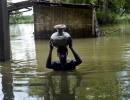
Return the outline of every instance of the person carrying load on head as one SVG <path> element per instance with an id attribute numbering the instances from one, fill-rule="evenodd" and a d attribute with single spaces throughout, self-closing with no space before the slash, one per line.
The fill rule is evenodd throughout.
<path id="1" fill-rule="evenodd" d="M 82 60 L 81 59 L 74 49 L 73 49 L 71 36 L 68 34 L 70 33 L 64 32 L 64 30 L 66 27 L 65 25 L 61 24 L 59 25 L 54 26 L 55 29 L 57 29 L 57 32 L 53 33 L 50 39 L 50 48 L 49 53 L 46 64 L 46 67 L 50 69 L 59 70 L 64 70 L 62 71 L 69 70 L 73 70 L 77 67 L 76 66 L 82 63 Z M 57 48 L 57 54 L 59 58 L 59 61 L 53 61 L 52 63 L 51 59 L 52 61 L 52 53 L 54 46 Z M 68 50 L 67 46 L 68 44 L 71 51 L 74 56 L 75 59 L 73 60 L 67 60 Z"/>

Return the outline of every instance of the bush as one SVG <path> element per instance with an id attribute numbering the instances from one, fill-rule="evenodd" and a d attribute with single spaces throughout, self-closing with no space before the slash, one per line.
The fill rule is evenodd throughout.
<path id="1" fill-rule="evenodd" d="M 33 23 L 33 16 L 10 16 L 10 24 L 18 24 L 29 23 Z"/>
<path id="2" fill-rule="evenodd" d="M 122 23 L 130 23 L 130 14 L 125 14 L 122 16 L 118 16 L 117 19 L 119 24 Z"/>
<path id="3" fill-rule="evenodd" d="M 97 16 L 98 22 L 100 25 L 109 24 L 117 23 L 117 19 L 116 21 L 117 15 L 116 14 L 109 11 L 107 12 L 97 12 Z"/>

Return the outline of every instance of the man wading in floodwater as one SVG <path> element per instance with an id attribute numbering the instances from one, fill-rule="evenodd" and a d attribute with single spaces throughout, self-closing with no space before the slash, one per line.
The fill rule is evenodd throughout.
<path id="1" fill-rule="evenodd" d="M 54 46 L 53 48 L 53 44 L 54 43 L 50 42 L 50 48 L 49 53 L 46 64 L 46 67 L 50 69 L 59 70 L 65 71 L 66 70 L 73 70 L 77 67 L 76 66 L 82 63 L 82 61 L 78 55 L 73 48 L 72 43 L 72 39 L 71 41 L 70 39 L 68 44 L 71 51 L 74 56 L 75 59 L 73 60 L 67 60 L 68 51 L 67 46 L 59 47 L 57 47 L 57 54 L 59 58 L 59 61 L 53 61 L 55 62 L 50 61 L 52 60 L 52 53 Z M 64 25 L 60 25 L 57 27 L 58 33 L 60 29 L 60 32 L 63 32 L 62 29 L 63 31 L 63 27 L 62 26 Z"/>

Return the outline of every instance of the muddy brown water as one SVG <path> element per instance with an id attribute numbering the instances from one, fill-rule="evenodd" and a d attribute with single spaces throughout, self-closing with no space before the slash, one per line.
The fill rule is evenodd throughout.
<path id="1" fill-rule="evenodd" d="M 78 66 L 76 71 L 68 72 L 55 72 L 51 70 L 46 69 L 45 66 L 47 56 L 49 48 L 48 44 L 48 40 L 42 40 L 34 41 L 33 28 L 33 24 L 21 24 L 17 25 L 10 25 L 11 33 L 11 52 L 12 57 L 10 61 L 4 63 L 0 63 L 0 100 L 129 100 L 130 98 L 130 37 L 130 33 L 129 29 L 130 25 L 125 26 L 123 25 L 104 27 L 103 30 L 110 32 L 116 28 L 119 30 L 114 33 L 115 35 L 106 36 L 97 38 L 75 39 L 73 41 L 73 46 L 74 48 L 82 58 L 83 62 L 82 64 Z M 54 49 L 53 54 L 53 60 L 57 60 L 56 49 Z M 68 59 L 73 58 L 72 53 L 69 51 Z"/>

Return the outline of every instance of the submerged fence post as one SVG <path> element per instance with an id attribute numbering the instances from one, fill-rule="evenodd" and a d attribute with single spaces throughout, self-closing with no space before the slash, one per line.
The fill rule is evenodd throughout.
<path id="1" fill-rule="evenodd" d="M 9 27 L 9 22 L 8 13 L 7 4 L 6 0 L 0 0 L 0 61 L 5 61 L 10 59 L 10 42 Z"/>

